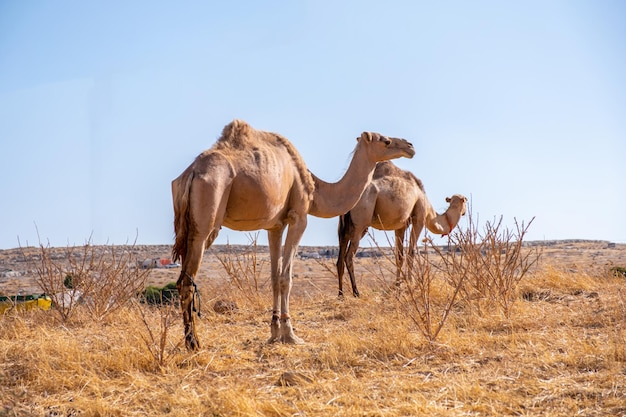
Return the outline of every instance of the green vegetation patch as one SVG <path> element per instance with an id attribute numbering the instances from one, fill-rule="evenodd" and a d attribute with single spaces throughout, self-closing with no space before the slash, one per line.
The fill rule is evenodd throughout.
<path id="1" fill-rule="evenodd" d="M 617 267 L 612 267 L 610 270 L 613 275 L 616 276 L 626 277 L 626 267 L 616 266 Z"/>
<path id="2" fill-rule="evenodd" d="M 148 286 L 143 292 L 142 296 L 141 301 L 145 303 L 156 305 L 168 304 L 173 302 L 178 299 L 178 291 L 175 282 L 171 282 L 166 285 L 162 287 L 152 286 Z"/>

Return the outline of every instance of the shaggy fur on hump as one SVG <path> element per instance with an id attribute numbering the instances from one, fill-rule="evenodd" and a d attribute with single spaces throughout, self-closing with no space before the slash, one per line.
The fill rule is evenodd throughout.
<path id="1" fill-rule="evenodd" d="M 278 134 L 254 129 L 244 121 L 240 120 L 235 120 L 225 126 L 220 137 L 212 149 L 217 150 L 224 149 L 251 150 L 255 148 L 257 142 L 262 141 L 268 143 L 276 147 L 284 148 L 292 158 L 300 175 L 301 180 L 305 189 L 308 194 L 312 194 L 314 190 L 315 186 L 313 178 L 300 154 L 289 140 Z"/>
<path id="2" fill-rule="evenodd" d="M 389 161 L 378 162 L 373 177 L 374 179 L 378 179 L 389 176 L 392 174 L 395 176 L 401 176 L 414 181 L 423 192 L 425 192 L 424 186 L 421 180 L 412 173 L 407 171 L 402 170 Z"/>

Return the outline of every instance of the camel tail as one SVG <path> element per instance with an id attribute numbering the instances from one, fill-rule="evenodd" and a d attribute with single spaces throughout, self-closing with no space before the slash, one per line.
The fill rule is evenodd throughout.
<path id="1" fill-rule="evenodd" d="M 174 263 L 179 259 L 183 260 L 187 252 L 187 246 L 190 223 L 189 202 L 189 197 L 193 175 L 193 171 L 187 171 L 172 182 L 172 193 L 174 209 L 174 220 L 175 242 L 172 249 L 172 256 Z"/>

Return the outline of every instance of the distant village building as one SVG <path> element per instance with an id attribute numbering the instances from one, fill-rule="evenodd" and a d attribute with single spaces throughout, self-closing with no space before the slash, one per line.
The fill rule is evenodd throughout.
<path id="1" fill-rule="evenodd" d="M 310 251 L 308 252 L 300 252 L 299 254 L 300 258 L 305 259 L 319 259 L 322 257 L 321 256 L 318 252 Z"/>
<path id="2" fill-rule="evenodd" d="M 142 264 L 142 268 L 144 269 L 148 269 L 155 268 L 159 265 L 159 263 L 157 259 L 145 259 Z"/>
<path id="3" fill-rule="evenodd" d="M 165 268 L 172 268 L 180 266 L 178 263 L 172 263 L 171 259 L 167 258 L 150 258 L 143 261 L 141 265 L 142 269 Z"/>
<path id="4" fill-rule="evenodd" d="M 383 256 L 382 252 L 379 250 L 365 250 L 357 252 L 356 257 L 359 258 L 370 258 L 375 257 L 375 258 Z"/>

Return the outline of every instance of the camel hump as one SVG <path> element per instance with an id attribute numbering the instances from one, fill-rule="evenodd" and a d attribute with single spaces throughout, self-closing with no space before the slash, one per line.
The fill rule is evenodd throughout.
<path id="1" fill-rule="evenodd" d="M 373 178 L 378 179 L 376 178 L 381 178 L 395 174 L 396 176 L 402 171 L 390 161 L 382 161 L 378 162 L 375 169 Z"/>
<path id="2" fill-rule="evenodd" d="M 252 129 L 248 123 L 242 120 L 236 119 L 224 127 L 219 141 L 227 142 L 236 145 L 241 144 L 245 138 L 247 138 L 250 134 Z"/>
<path id="3" fill-rule="evenodd" d="M 398 167 L 390 161 L 382 161 L 377 164 L 374 174 L 373 179 L 380 179 L 385 177 L 389 177 L 404 178 L 405 180 L 414 182 L 419 188 L 422 192 L 426 192 L 422 181 L 413 174 L 412 172 L 404 170 Z"/>
<path id="4" fill-rule="evenodd" d="M 221 136 L 213 148 L 208 152 L 215 150 L 226 150 L 248 151 L 264 147 L 264 144 L 285 150 L 292 159 L 301 179 L 303 185 L 307 194 L 313 194 L 315 186 L 314 181 L 301 156 L 292 143 L 284 137 L 276 133 L 268 132 L 255 129 L 243 120 L 235 119 L 224 127 Z"/>

